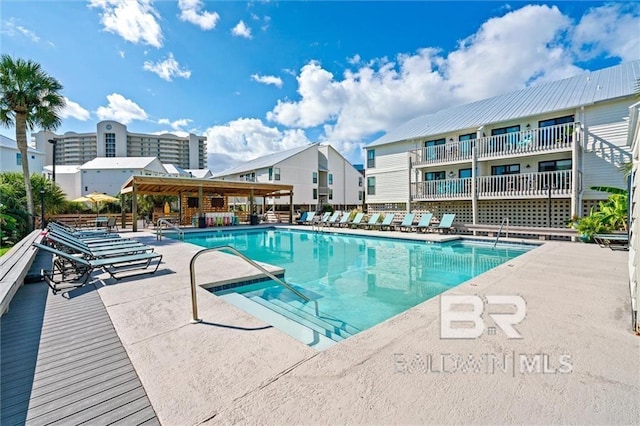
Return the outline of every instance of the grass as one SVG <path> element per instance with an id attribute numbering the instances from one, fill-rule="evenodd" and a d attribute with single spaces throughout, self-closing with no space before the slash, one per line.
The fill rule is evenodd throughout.
<path id="1" fill-rule="evenodd" d="M 0 248 L 0 256 L 4 255 L 7 252 L 12 248 L 10 247 L 2 247 L 4 248 Z"/>

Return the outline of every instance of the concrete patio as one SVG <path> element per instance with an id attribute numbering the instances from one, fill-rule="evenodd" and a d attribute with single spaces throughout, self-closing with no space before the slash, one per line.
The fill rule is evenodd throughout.
<path id="1" fill-rule="evenodd" d="M 156 247 L 165 259 L 156 275 L 97 283 L 98 292 L 160 422 L 165 425 L 214 423 L 299 424 L 434 424 L 591 423 L 640 424 L 640 338 L 631 332 L 627 263 L 627 254 L 580 243 L 549 242 L 445 293 L 459 295 L 520 295 L 526 302 L 526 318 L 516 326 L 523 338 L 510 340 L 498 329 L 495 334 L 485 333 L 476 339 L 440 339 L 440 298 L 433 299 L 319 353 L 199 287 L 197 288 L 200 324 L 190 324 L 189 259 L 202 248 L 166 238 L 159 242 L 149 233 L 126 234 Z M 211 252 L 197 261 L 198 285 L 258 273 L 231 255 Z M 425 239 L 437 236 L 375 231 L 359 231 L 366 234 Z"/>

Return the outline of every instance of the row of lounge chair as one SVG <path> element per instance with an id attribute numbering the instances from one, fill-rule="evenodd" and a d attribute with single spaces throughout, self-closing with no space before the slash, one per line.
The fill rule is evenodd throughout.
<path id="1" fill-rule="evenodd" d="M 53 264 L 52 269 L 43 271 L 43 278 L 55 294 L 60 291 L 81 287 L 85 285 L 94 271 L 101 270 L 108 273 L 111 277 L 117 280 L 127 277 L 143 274 L 152 274 L 156 272 L 162 260 L 162 255 L 155 252 L 154 248 L 133 239 L 125 238 L 115 233 L 110 233 L 104 229 L 74 229 L 55 222 L 50 222 L 47 227 L 47 232 L 42 243 L 32 243 L 37 248 L 53 254 Z"/>
<path id="2" fill-rule="evenodd" d="M 388 230 L 397 230 L 403 232 L 408 232 L 412 231 L 421 232 L 435 231 L 448 232 L 453 229 L 453 222 L 455 218 L 455 214 L 444 214 L 439 222 L 432 224 L 433 213 L 423 213 L 418 223 L 414 224 L 416 213 L 406 213 L 401 222 L 394 222 L 395 215 L 391 214 L 385 215 L 382 221 L 380 221 L 381 213 L 373 213 L 366 221 L 363 221 L 364 217 L 364 213 L 357 213 L 354 218 L 350 221 L 350 213 L 344 213 L 341 217 L 339 212 L 332 213 L 328 212 L 319 217 L 313 212 L 303 213 L 297 224 L 333 226 L 337 227 L 358 228 Z"/>

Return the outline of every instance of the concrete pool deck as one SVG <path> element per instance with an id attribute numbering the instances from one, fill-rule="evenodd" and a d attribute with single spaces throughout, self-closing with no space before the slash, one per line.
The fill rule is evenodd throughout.
<path id="1" fill-rule="evenodd" d="M 526 301 L 526 318 L 515 327 L 523 338 L 510 340 L 499 330 L 494 334 L 485 333 L 476 339 L 453 340 L 440 338 L 440 303 L 437 297 L 319 353 L 206 291 L 197 287 L 200 324 L 190 324 L 189 259 L 202 248 L 166 238 L 157 243 L 153 234 L 142 232 L 132 234 L 122 233 L 154 246 L 165 258 L 157 274 L 119 281 L 105 280 L 98 292 L 161 423 L 167 425 L 218 423 L 285 424 L 358 424 L 543 423 L 640 424 L 640 338 L 631 332 L 626 253 L 578 243 L 549 242 L 445 293 L 451 295 L 519 295 Z M 248 265 L 229 255 L 211 252 L 197 261 L 198 284 L 256 274 Z M 361 230 L 357 233 L 421 239 L 451 237 Z"/>

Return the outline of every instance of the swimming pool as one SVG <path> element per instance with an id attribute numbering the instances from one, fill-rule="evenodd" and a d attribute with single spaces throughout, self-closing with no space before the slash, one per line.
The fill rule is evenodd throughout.
<path id="1" fill-rule="evenodd" d="M 328 334 L 337 334 L 338 340 L 375 325 L 530 250 L 533 246 L 499 244 L 494 250 L 493 243 L 462 240 L 439 244 L 421 241 L 282 229 L 261 229 L 253 230 L 186 234 L 184 241 L 204 247 L 232 246 L 251 259 L 285 268 L 285 280 L 301 292 L 317 302 L 323 321 L 307 318 L 313 310 L 290 291 L 271 281 L 257 283 L 214 292 L 245 309 L 247 302 L 237 296 L 240 295 L 280 314 L 286 315 L 288 311 L 303 311 L 306 320 L 329 326 Z M 331 333 L 331 326 L 337 330 Z"/>

